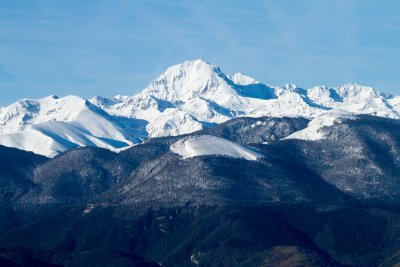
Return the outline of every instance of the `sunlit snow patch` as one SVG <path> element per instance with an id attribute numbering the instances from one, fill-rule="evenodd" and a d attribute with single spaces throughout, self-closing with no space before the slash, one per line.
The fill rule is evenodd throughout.
<path id="1" fill-rule="evenodd" d="M 237 158 L 243 158 L 247 160 L 256 160 L 259 158 L 263 157 L 263 155 L 253 150 L 243 146 L 230 141 L 226 139 L 208 135 L 204 135 L 192 137 L 184 138 L 180 140 L 175 143 L 170 147 L 171 151 L 183 157 L 184 159 L 203 155 L 222 155 Z"/>
<path id="2" fill-rule="evenodd" d="M 328 112 L 317 117 L 310 121 L 308 125 L 305 129 L 295 132 L 283 139 L 295 139 L 308 140 L 312 141 L 324 139 L 325 138 L 324 133 L 322 129 L 324 127 L 328 127 L 333 125 L 336 123 L 340 123 L 344 120 L 352 119 L 356 119 L 355 115 L 345 111 L 337 110 L 335 111 Z"/>

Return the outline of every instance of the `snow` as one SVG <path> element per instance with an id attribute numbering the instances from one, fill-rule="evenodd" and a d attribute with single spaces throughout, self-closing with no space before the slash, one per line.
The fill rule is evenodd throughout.
<path id="1" fill-rule="evenodd" d="M 235 84 L 240 85 L 246 85 L 257 84 L 261 83 L 251 77 L 239 72 L 240 73 L 236 73 L 230 76 L 227 77 L 235 83 Z"/>
<path id="2" fill-rule="evenodd" d="M 336 99 L 332 98 L 332 93 L 330 89 L 328 87 L 324 86 L 316 86 L 318 87 L 314 87 L 307 90 L 307 97 L 315 103 L 326 107 L 331 107 L 335 104 L 335 100 Z"/>
<path id="3" fill-rule="evenodd" d="M 241 145 L 235 143 L 223 138 L 207 135 L 184 138 L 178 141 L 171 146 L 170 149 L 173 152 L 180 155 L 183 159 L 191 158 L 196 156 L 209 155 L 222 155 L 231 157 L 236 158 L 243 158 L 247 160 L 256 160 L 263 157 L 263 155 L 251 149 Z"/>
<path id="4" fill-rule="evenodd" d="M 271 87 L 239 72 L 230 76 L 224 74 L 220 68 L 201 60 L 191 60 L 172 66 L 159 76 L 146 88 L 136 95 L 108 97 L 97 96 L 89 100 L 76 96 L 57 97 L 53 95 L 42 99 L 23 99 L 7 107 L 0 108 L 0 144 L 28 150 L 45 155 L 51 156 L 76 146 L 93 145 L 118 150 L 124 145 L 128 146 L 136 144 L 149 137 L 177 135 L 193 132 L 240 116 L 259 117 L 263 116 L 280 117 L 287 116 L 313 118 L 308 131 L 297 133 L 296 138 L 308 138 L 307 140 L 322 138 L 321 127 L 329 125 L 338 113 L 368 114 L 396 119 L 400 119 L 400 96 L 385 95 L 369 87 L 351 83 L 335 88 L 324 86 L 318 86 L 308 89 L 302 89 L 293 84 L 287 84 L 280 87 Z"/>
<path id="5" fill-rule="evenodd" d="M 324 139 L 325 138 L 323 130 L 324 127 L 328 127 L 333 125 L 336 123 L 341 123 L 341 121 L 346 120 L 352 119 L 353 120 L 357 118 L 353 114 L 346 111 L 336 110 L 336 111 L 325 113 L 317 117 L 310 121 L 308 125 L 305 129 L 295 132 L 283 139 L 297 139 L 308 140 L 312 141 Z"/>
<path id="6" fill-rule="evenodd" d="M 123 102 L 126 98 L 123 97 L 118 95 L 119 96 L 117 96 L 113 98 L 99 96 L 95 96 L 95 97 L 89 100 L 93 104 L 102 108 L 112 105 L 114 105 Z"/>
<path id="7" fill-rule="evenodd" d="M 144 124 L 137 121 L 138 120 L 111 116 L 82 98 L 74 96 L 68 96 L 63 98 L 59 98 L 54 96 L 50 96 L 45 98 L 36 100 L 26 99 L 20 101 L 3 109 L 0 118 L 1 125 L 0 130 L 0 144 L 25 150 L 52 157 L 66 150 L 80 146 L 96 146 L 114 150 L 137 143 L 146 138 L 147 134 Z"/>
<path id="8" fill-rule="evenodd" d="M 27 129 L 19 133 L 11 134 L 5 134 L 1 135 L 0 140 L 0 144 L 5 146 L 18 148 L 23 150 L 35 152 L 35 153 L 51 157 L 55 155 L 63 150 L 63 146 L 58 146 L 58 144 L 54 144 L 54 140 L 33 129 Z"/>
<path id="9" fill-rule="evenodd" d="M 264 116 L 281 117 L 285 116 L 314 118 L 332 110 L 344 110 L 358 114 L 369 114 L 392 118 L 400 118 L 400 98 L 392 97 L 388 98 L 369 87 L 353 84 L 348 84 L 335 88 L 329 88 L 325 86 L 319 86 L 308 89 L 302 89 L 293 84 L 286 84 L 281 87 L 271 87 L 241 73 L 227 76 L 218 67 L 201 60 L 195 60 L 176 65 L 169 68 L 139 94 L 129 98 L 125 98 L 119 103 L 103 107 L 108 112 L 115 115 L 146 120 L 149 124 L 147 128 L 151 137 L 160 136 L 175 135 L 200 129 L 206 125 L 224 122 L 232 118 L 242 116 L 260 117 Z"/>
<path id="10" fill-rule="evenodd" d="M 146 128 L 148 133 L 150 137 L 175 136 L 184 134 L 189 133 L 203 129 L 203 125 L 192 116 L 186 112 L 180 110 L 172 109 L 167 109 L 159 116 L 158 116 L 148 124 Z"/>
<path id="11" fill-rule="evenodd" d="M 380 97 L 382 95 L 373 89 L 373 88 L 353 83 L 349 83 L 344 85 L 337 88 L 336 91 L 340 97 L 351 100 L 351 102 L 356 103 L 362 102 L 364 100 L 372 98 Z"/>

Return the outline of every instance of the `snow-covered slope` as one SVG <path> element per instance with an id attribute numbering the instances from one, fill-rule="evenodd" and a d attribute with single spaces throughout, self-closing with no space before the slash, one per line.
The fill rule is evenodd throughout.
<path id="1" fill-rule="evenodd" d="M 184 138 L 173 144 L 170 148 L 172 152 L 180 155 L 184 159 L 193 157 L 197 156 L 208 155 L 220 155 L 232 157 L 237 158 L 243 158 L 247 160 L 256 160 L 263 157 L 263 155 L 253 150 L 241 145 L 235 143 L 223 138 L 207 135 L 199 136 Z"/>
<path id="2" fill-rule="evenodd" d="M 7 146 L 14 147 L 48 156 L 54 156 L 63 151 L 80 146 L 97 146 L 112 149 L 116 149 L 136 143 L 147 137 L 147 133 L 145 130 L 145 122 L 121 117 L 113 116 L 108 114 L 88 101 L 76 96 L 69 96 L 62 98 L 54 96 L 44 98 L 36 100 L 24 99 L 3 109 L 0 114 L 0 144 Z"/>
<path id="3" fill-rule="evenodd" d="M 295 132 L 283 139 L 297 139 L 308 140 L 312 141 L 324 139 L 325 136 L 323 130 L 324 127 L 328 127 L 333 125 L 336 123 L 340 123 L 344 120 L 352 120 L 357 119 L 352 113 L 340 110 L 336 110 L 330 112 L 324 113 L 315 118 L 311 120 L 306 128 L 302 130 Z"/>
<path id="4" fill-rule="evenodd" d="M 280 117 L 287 116 L 295 117 L 318 118 L 318 122 L 310 123 L 311 129 L 317 129 L 316 125 L 325 125 L 324 119 L 330 120 L 333 115 L 321 116 L 326 113 L 337 114 L 338 110 L 358 114 L 368 114 L 392 118 L 400 118 L 400 97 L 382 94 L 369 87 L 350 83 L 336 88 L 319 86 L 304 90 L 290 83 L 280 87 L 273 87 L 262 83 L 246 75 L 239 73 L 229 76 L 224 74 L 220 68 L 201 60 L 192 60 L 170 67 L 141 92 L 133 96 L 95 97 L 88 101 L 76 96 L 60 98 L 53 96 L 37 100 L 24 99 L 4 108 L 0 108 L 0 144 L 24 149 L 51 156 L 75 146 L 94 145 L 113 149 L 123 146 L 137 143 L 148 137 L 154 137 L 185 134 L 218 124 L 233 118 L 243 116 L 257 117 L 264 116 Z M 305 137 L 304 133 L 295 138 L 311 138 L 309 133 Z"/>
<path id="5" fill-rule="evenodd" d="M 265 116 L 281 117 L 286 116 L 298 116 L 313 118 L 330 111 L 339 109 L 360 114 L 369 114 L 393 118 L 399 118 L 400 104 L 400 97 L 386 96 L 373 90 L 372 88 L 350 83 L 337 88 L 329 88 L 325 86 L 320 86 L 309 89 L 299 88 L 292 84 L 288 84 L 281 87 L 272 87 L 262 83 L 246 75 L 239 73 L 229 76 L 225 75 L 218 67 L 201 60 L 194 60 L 173 66 L 169 68 L 145 89 L 137 95 L 121 100 L 121 98 L 101 102 L 95 99 L 91 101 L 111 114 L 133 118 L 139 118 L 148 121 L 147 129 L 151 137 L 183 134 L 197 129 L 225 121 L 238 116 L 250 116 L 254 117 Z M 110 102 L 109 106 L 103 103 Z M 179 117 L 172 115 L 179 114 Z"/>

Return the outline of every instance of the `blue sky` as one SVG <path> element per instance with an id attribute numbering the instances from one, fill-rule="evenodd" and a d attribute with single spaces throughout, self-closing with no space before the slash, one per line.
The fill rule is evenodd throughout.
<path id="1" fill-rule="evenodd" d="M 305 88 L 317 85 L 337 86 L 349 82 L 361 83 L 389 93 L 400 94 L 400 1 L 341 0 L 278 0 L 274 1 L 208 0 L 185 1 L 163 0 L 115 0 L 111 1 L 95 0 L 1 0 L 0 5 L 0 105 L 4 106 L 24 97 L 37 98 L 52 94 L 61 95 L 75 94 L 85 97 L 97 95 L 112 96 L 116 94 L 132 95 L 145 87 L 168 66 L 199 57 L 219 66 L 226 73 L 243 72 L 261 81 L 274 85 L 293 83 Z"/>

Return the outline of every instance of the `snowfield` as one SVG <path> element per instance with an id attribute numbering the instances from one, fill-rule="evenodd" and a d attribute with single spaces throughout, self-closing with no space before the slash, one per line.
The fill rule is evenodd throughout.
<path id="1" fill-rule="evenodd" d="M 0 114 L 0 145 L 14 147 L 50 157 L 54 156 L 69 149 L 81 146 L 96 146 L 114 150 L 140 142 L 148 137 L 145 128 L 145 123 L 134 119 L 112 116 L 102 110 L 88 101 L 76 96 L 69 96 L 62 98 L 51 96 L 46 98 L 37 100 L 22 100 L 4 109 Z"/>
<path id="2" fill-rule="evenodd" d="M 196 156 L 211 155 L 220 155 L 227 156 L 235 158 L 243 158 L 247 160 L 256 160 L 263 157 L 263 155 L 251 149 L 241 145 L 235 143 L 223 138 L 207 135 L 198 136 L 185 138 L 178 141 L 171 146 L 170 149 L 173 152 L 180 155 L 183 159 L 191 158 Z"/>
<path id="3" fill-rule="evenodd" d="M 353 120 L 357 118 L 351 113 L 344 111 L 338 110 L 331 112 L 325 113 L 317 117 L 310 121 L 307 128 L 293 133 L 285 138 L 283 139 L 299 139 L 312 141 L 324 139 L 324 135 L 323 128 L 331 126 L 337 123 L 341 123 L 342 120 Z"/>

